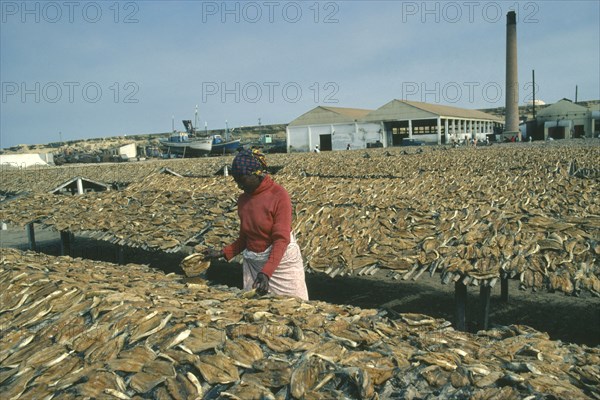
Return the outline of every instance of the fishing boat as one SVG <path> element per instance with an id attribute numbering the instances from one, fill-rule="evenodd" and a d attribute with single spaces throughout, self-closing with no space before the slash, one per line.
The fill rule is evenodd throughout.
<path id="1" fill-rule="evenodd" d="M 221 135 L 216 134 L 210 136 L 212 145 L 211 154 L 230 154 L 236 152 L 241 145 L 240 143 L 241 139 L 232 139 L 228 140 L 224 139 Z"/>
<path id="2" fill-rule="evenodd" d="M 206 156 L 211 152 L 212 146 L 212 140 L 209 138 L 201 137 L 190 139 L 190 138 L 187 132 L 174 132 L 167 138 L 163 138 L 159 139 L 160 145 L 166 150 L 167 154 L 180 155 L 183 157 L 195 157 Z"/>
<path id="3" fill-rule="evenodd" d="M 235 153 L 241 145 L 241 139 L 236 139 L 230 138 L 230 133 L 235 130 L 235 128 L 230 132 L 227 125 L 227 120 L 226 122 L 225 137 L 218 134 L 209 135 L 205 124 L 205 132 L 196 129 L 197 123 L 197 108 L 196 111 L 196 120 L 194 125 L 191 120 L 184 120 L 182 121 L 188 135 L 206 140 L 211 143 L 211 148 L 208 152 L 212 155 L 221 155 Z"/>
<path id="4" fill-rule="evenodd" d="M 217 155 L 230 154 L 235 152 L 239 149 L 241 145 L 240 143 L 241 139 L 235 139 L 231 138 L 231 134 L 229 130 L 227 121 L 225 121 L 226 128 L 225 131 L 225 135 L 224 139 L 221 135 L 215 134 L 210 136 L 212 140 L 212 147 L 211 154 Z M 232 132 L 236 129 L 234 128 L 231 132 Z"/>

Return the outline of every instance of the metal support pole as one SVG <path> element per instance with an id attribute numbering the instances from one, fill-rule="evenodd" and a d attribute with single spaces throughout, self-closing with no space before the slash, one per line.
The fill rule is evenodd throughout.
<path id="1" fill-rule="evenodd" d="M 456 330 L 461 331 L 466 331 L 466 309 L 467 287 L 460 280 L 455 283 L 455 304 Z"/>
<path id="2" fill-rule="evenodd" d="M 488 330 L 489 313 L 490 305 L 490 296 L 491 290 L 490 286 L 481 285 L 480 288 L 480 329 L 484 330 Z"/>
<path id="3" fill-rule="evenodd" d="M 29 250 L 36 251 L 37 251 L 36 246 L 35 236 L 34 225 L 33 223 L 29 223 L 26 227 L 28 240 L 28 246 Z"/>

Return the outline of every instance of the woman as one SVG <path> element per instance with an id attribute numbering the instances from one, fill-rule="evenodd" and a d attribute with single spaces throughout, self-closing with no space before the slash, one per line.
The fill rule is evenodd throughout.
<path id="1" fill-rule="evenodd" d="M 256 289 L 259 294 L 271 293 L 298 297 L 308 301 L 308 295 L 305 282 L 303 261 L 300 250 L 291 231 L 292 219 L 292 207 L 288 192 L 280 185 L 274 182 L 267 172 L 265 156 L 257 150 L 242 150 L 233 160 L 231 173 L 239 188 L 244 192 L 239 197 L 237 202 L 240 225 L 239 237 L 232 243 L 220 250 L 208 249 L 204 251 L 205 258 L 212 259 L 223 257 L 228 261 L 240 253 L 243 255 L 243 282 L 244 290 Z"/>

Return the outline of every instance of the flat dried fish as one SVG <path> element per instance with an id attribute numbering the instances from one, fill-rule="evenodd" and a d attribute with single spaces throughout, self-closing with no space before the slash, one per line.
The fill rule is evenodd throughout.
<path id="1" fill-rule="evenodd" d="M 239 377 L 238 369 L 228 357 L 221 353 L 221 354 L 218 353 L 213 355 L 201 355 L 195 366 L 200 372 L 205 380 L 210 384 L 220 383 L 223 384 L 231 383 L 237 381 Z"/>
<path id="2" fill-rule="evenodd" d="M 276 398 L 271 391 L 267 388 L 263 387 L 258 384 L 254 382 L 247 382 L 241 381 L 225 391 L 221 392 L 221 396 L 228 399 L 239 400 L 275 400 Z"/>
<path id="3" fill-rule="evenodd" d="M 187 277 L 201 277 L 205 276 L 206 271 L 210 268 L 211 262 L 204 259 L 204 255 L 199 253 L 195 253 L 186 257 L 181 261 L 180 266 Z"/>
<path id="4" fill-rule="evenodd" d="M 255 361 L 262 359 L 265 355 L 259 345 L 252 341 L 239 338 L 234 340 L 227 340 L 223 347 L 223 352 L 233 360 L 233 363 L 244 368 L 250 369 Z"/>

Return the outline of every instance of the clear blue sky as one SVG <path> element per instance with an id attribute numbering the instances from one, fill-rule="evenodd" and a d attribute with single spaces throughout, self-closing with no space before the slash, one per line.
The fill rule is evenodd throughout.
<path id="1" fill-rule="evenodd" d="M 195 109 L 198 105 L 198 127 L 213 129 L 243 126 L 262 124 L 286 123 L 319 105 L 375 109 L 394 99 L 416 100 L 476 109 L 504 106 L 506 12 L 517 11 L 520 105 L 531 99 L 532 69 L 536 79 L 536 98 L 551 104 L 563 98 L 574 99 L 577 84 L 579 100 L 600 99 L 600 1 L 380 1 L 105 1 L 1 1 L 0 78 L 2 83 L 0 147 L 122 135 L 163 132 L 183 128 L 181 119 L 195 120 Z"/>

